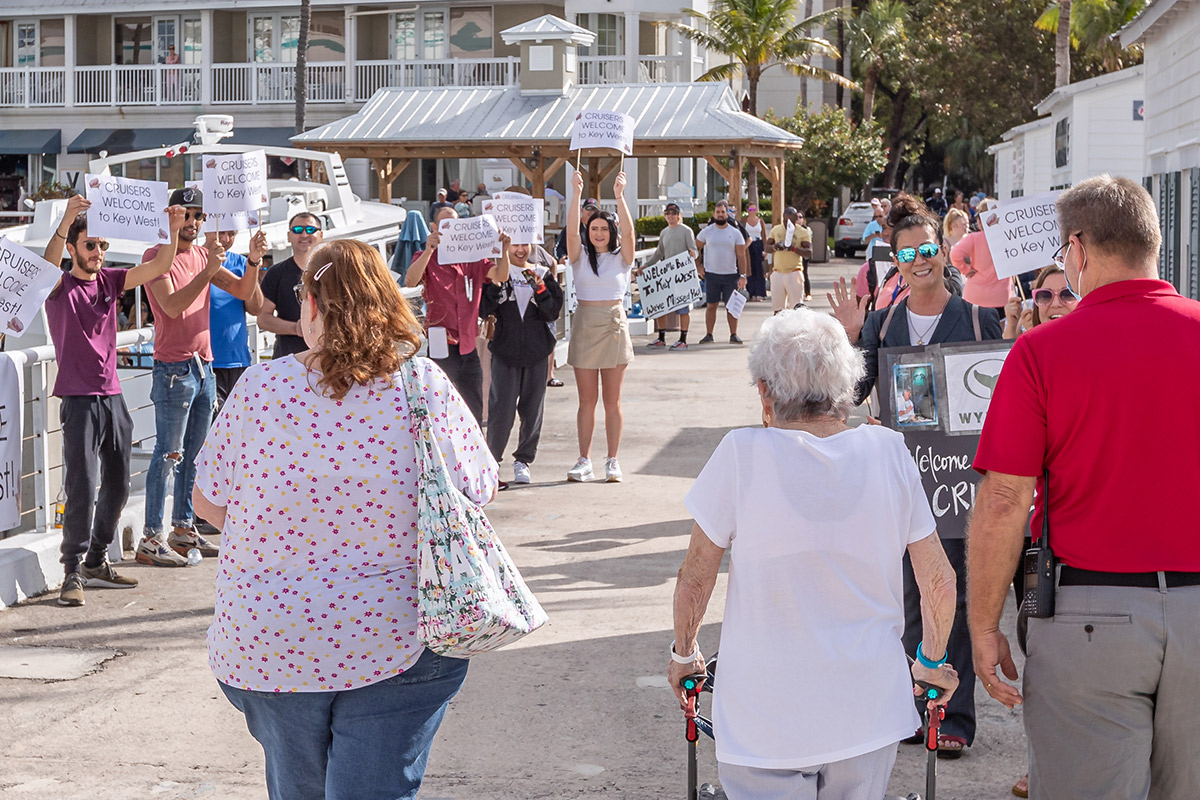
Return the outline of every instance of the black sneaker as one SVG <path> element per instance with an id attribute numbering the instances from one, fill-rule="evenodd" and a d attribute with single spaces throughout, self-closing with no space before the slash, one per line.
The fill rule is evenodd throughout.
<path id="1" fill-rule="evenodd" d="M 697 343 L 702 344 L 713 343 L 714 341 L 712 334 L 707 334 L 701 338 Z"/>
<path id="2" fill-rule="evenodd" d="M 743 344 L 743 340 L 736 334 L 731 334 L 729 341 L 732 344 L 739 344 L 737 345 Z"/>
<path id="3" fill-rule="evenodd" d="M 60 593 L 58 604 L 63 606 L 76 607 L 84 605 L 84 588 L 83 579 L 78 572 L 72 572 L 65 577 Z"/>

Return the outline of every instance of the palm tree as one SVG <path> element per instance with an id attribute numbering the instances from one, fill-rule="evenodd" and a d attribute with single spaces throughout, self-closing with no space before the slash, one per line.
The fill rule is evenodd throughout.
<path id="1" fill-rule="evenodd" d="M 832 70 L 812 65 L 809 61 L 815 57 L 826 57 L 836 62 L 840 57 L 837 48 L 826 39 L 812 34 L 812 30 L 830 25 L 846 11 L 837 7 L 793 22 L 799 15 L 801 0 L 716 0 L 708 14 L 685 8 L 682 12 L 701 24 L 696 28 L 680 22 L 673 22 L 669 25 L 681 34 L 710 51 L 727 57 L 729 61 L 714 67 L 699 77 L 704 81 L 727 80 L 740 73 L 748 83 L 749 113 L 758 116 L 758 87 L 764 72 L 778 65 L 798 76 L 812 78 L 856 89 L 856 84 Z"/>
<path id="2" fill-rule="evenodd" d="M 855 17 L 850 26 L 849 36 L 851 55 L 863 73 L 863 121 L 870 121 L 873 117 L 875 92 L 881 75 L 890 56 L 902 51 L 905 37 L 905 28 L 909 15 L 908 6 L 900 0 L 871 0 L 870 4 Z"/>
<path id="3" fill-rule="evenodd" d="M 1147 6 L 1147 0 L 1074 0 L 1067 3 L 1067 12 L 1070 17 L 1069 33 L 1071 48 L 1097 58 L 1106 71 L 1115 71 L 1127 67 L 1141 56 L 1142 48 L 1139 43 L 1124 49 L 1113 34 L 1137 16 Z M 1034 24 L 1039 30 L 1056 33 L 1056 48 L 1058 44 L 1059 17 L 1062 12 L 1062 3 L 1052 2 Z"/>
<path id="4" fill-rule="evenodd" d="M 1055 89 L 1070 84 L 1070 27 L 1072 0 L 1058 0 L 1059 19 L 1065 16 L 1067 20 L 1067 25 L 1057 25 L 1055 44 Z"/>
<path id="5" fill-rule="evenodd" d="M 307 93 L 307 75 L 306 71 L 308 42 L 311 19 L 311 0 L 301 0 L 299 20 L 298 47 L 295 68 L 295 134 L 304 133 Z"/>

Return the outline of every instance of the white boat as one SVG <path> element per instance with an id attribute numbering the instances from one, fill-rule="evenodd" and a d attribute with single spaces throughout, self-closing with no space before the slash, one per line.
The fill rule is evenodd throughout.
<path id="1" fill-rule="evenodd" d="M 352 192 L 342 160 L 338 154 L 291 148 L 249 145 L 220 144 L 233 133 L 233 118 L 226 115 L 205 115 L 196 118 L 195 143 L 138 151 L 93 159 L 90 163 L 91 174 L 110 175 L 116 165 L 160 158 L 192 158 L 209 154 L 237 154 L 261 150 L 288 163 L 294 160 L 307 160 L 318 178 L 313 180 L 273 179 L 268 181 L 268 206 L 259 212 L 263 230 L 267 233 L 272 261 L 282 260 L 290 254 L 286 233 L 286 222 L 299 211 L 314 213 L 324 222 L 324 239 L 358 239 L 377 247 L 386 259 L 390 256 L 388 245 L 396 242 L 407 212 L 402 207 L 363 200 Z M 66 200 L 50 200 L 35 204 L 33 223 L 1 229 L 0 234 L 38 253 L 43 251 L 65 210 Z M 133 265 L 141 262 L 148 243 L 110 238 L 105 262 L 111 265 Z M 234 252 L 248 251 L 250 231 L 242 231 L 235 242 Z"/>

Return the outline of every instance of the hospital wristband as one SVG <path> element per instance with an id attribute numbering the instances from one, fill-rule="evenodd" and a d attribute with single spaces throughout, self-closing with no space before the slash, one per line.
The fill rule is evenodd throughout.
<path id="1" fill-rule="evenodd" d="M 684 665 L 690 665 L 700 658 L 701 652 L 698 643 L 694 652 L 687 656 L 683 656 L 676 653 L 674 649 L 675 642 L 673 640 L 670 650 L 671 659 L 676 663 Z"/>
<path id="2" fill-rule="evenodd" d="M 943 655 L 940 660 L 934 661 L 927 658 L 923 653 L 923 642 L 921 642 L 916 651 L 916 660 L 924 667 L 928 669 L 938 669 L 948 661 L 948 649 Z"/>

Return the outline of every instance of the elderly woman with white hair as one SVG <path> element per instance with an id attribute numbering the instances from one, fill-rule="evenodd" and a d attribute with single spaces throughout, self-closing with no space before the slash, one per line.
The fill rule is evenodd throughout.
<path id="1" fill-rule="evenodd" d="M 877 426 L 849 427 L 845 421 L 864 370 L 863 358 L 833 318 L 800 308 L 767 320 L 751 350 L 748 364 L 761 401 L 763 428 L 736 429 L 725 436 L 684 500 L 695 522 L 674 595 L 674 634 L 668 677 L 682 705 L 686 700 L 679 680 L 706 670 L 696 639 L 726 549 L 730 550 L 729 579 L 720 644 L 721 678 L 715 685 L 713 711 L 720 780 L 729 798 L 881 798 L 885 792 L 899 742 L 920 725 L 913 703 L 914 679 L 946 689 L 938 704 L 945 704 L 958 684 L 957 672 L 944 660 L 957 597 L 955 576 L 941 546 L 918 473 L 899 433 Z M 924 632 L 919 661 L 909 669 L 900 636 L 904 625 L 902 556 L 909 552 L 921 591 Z"/>

